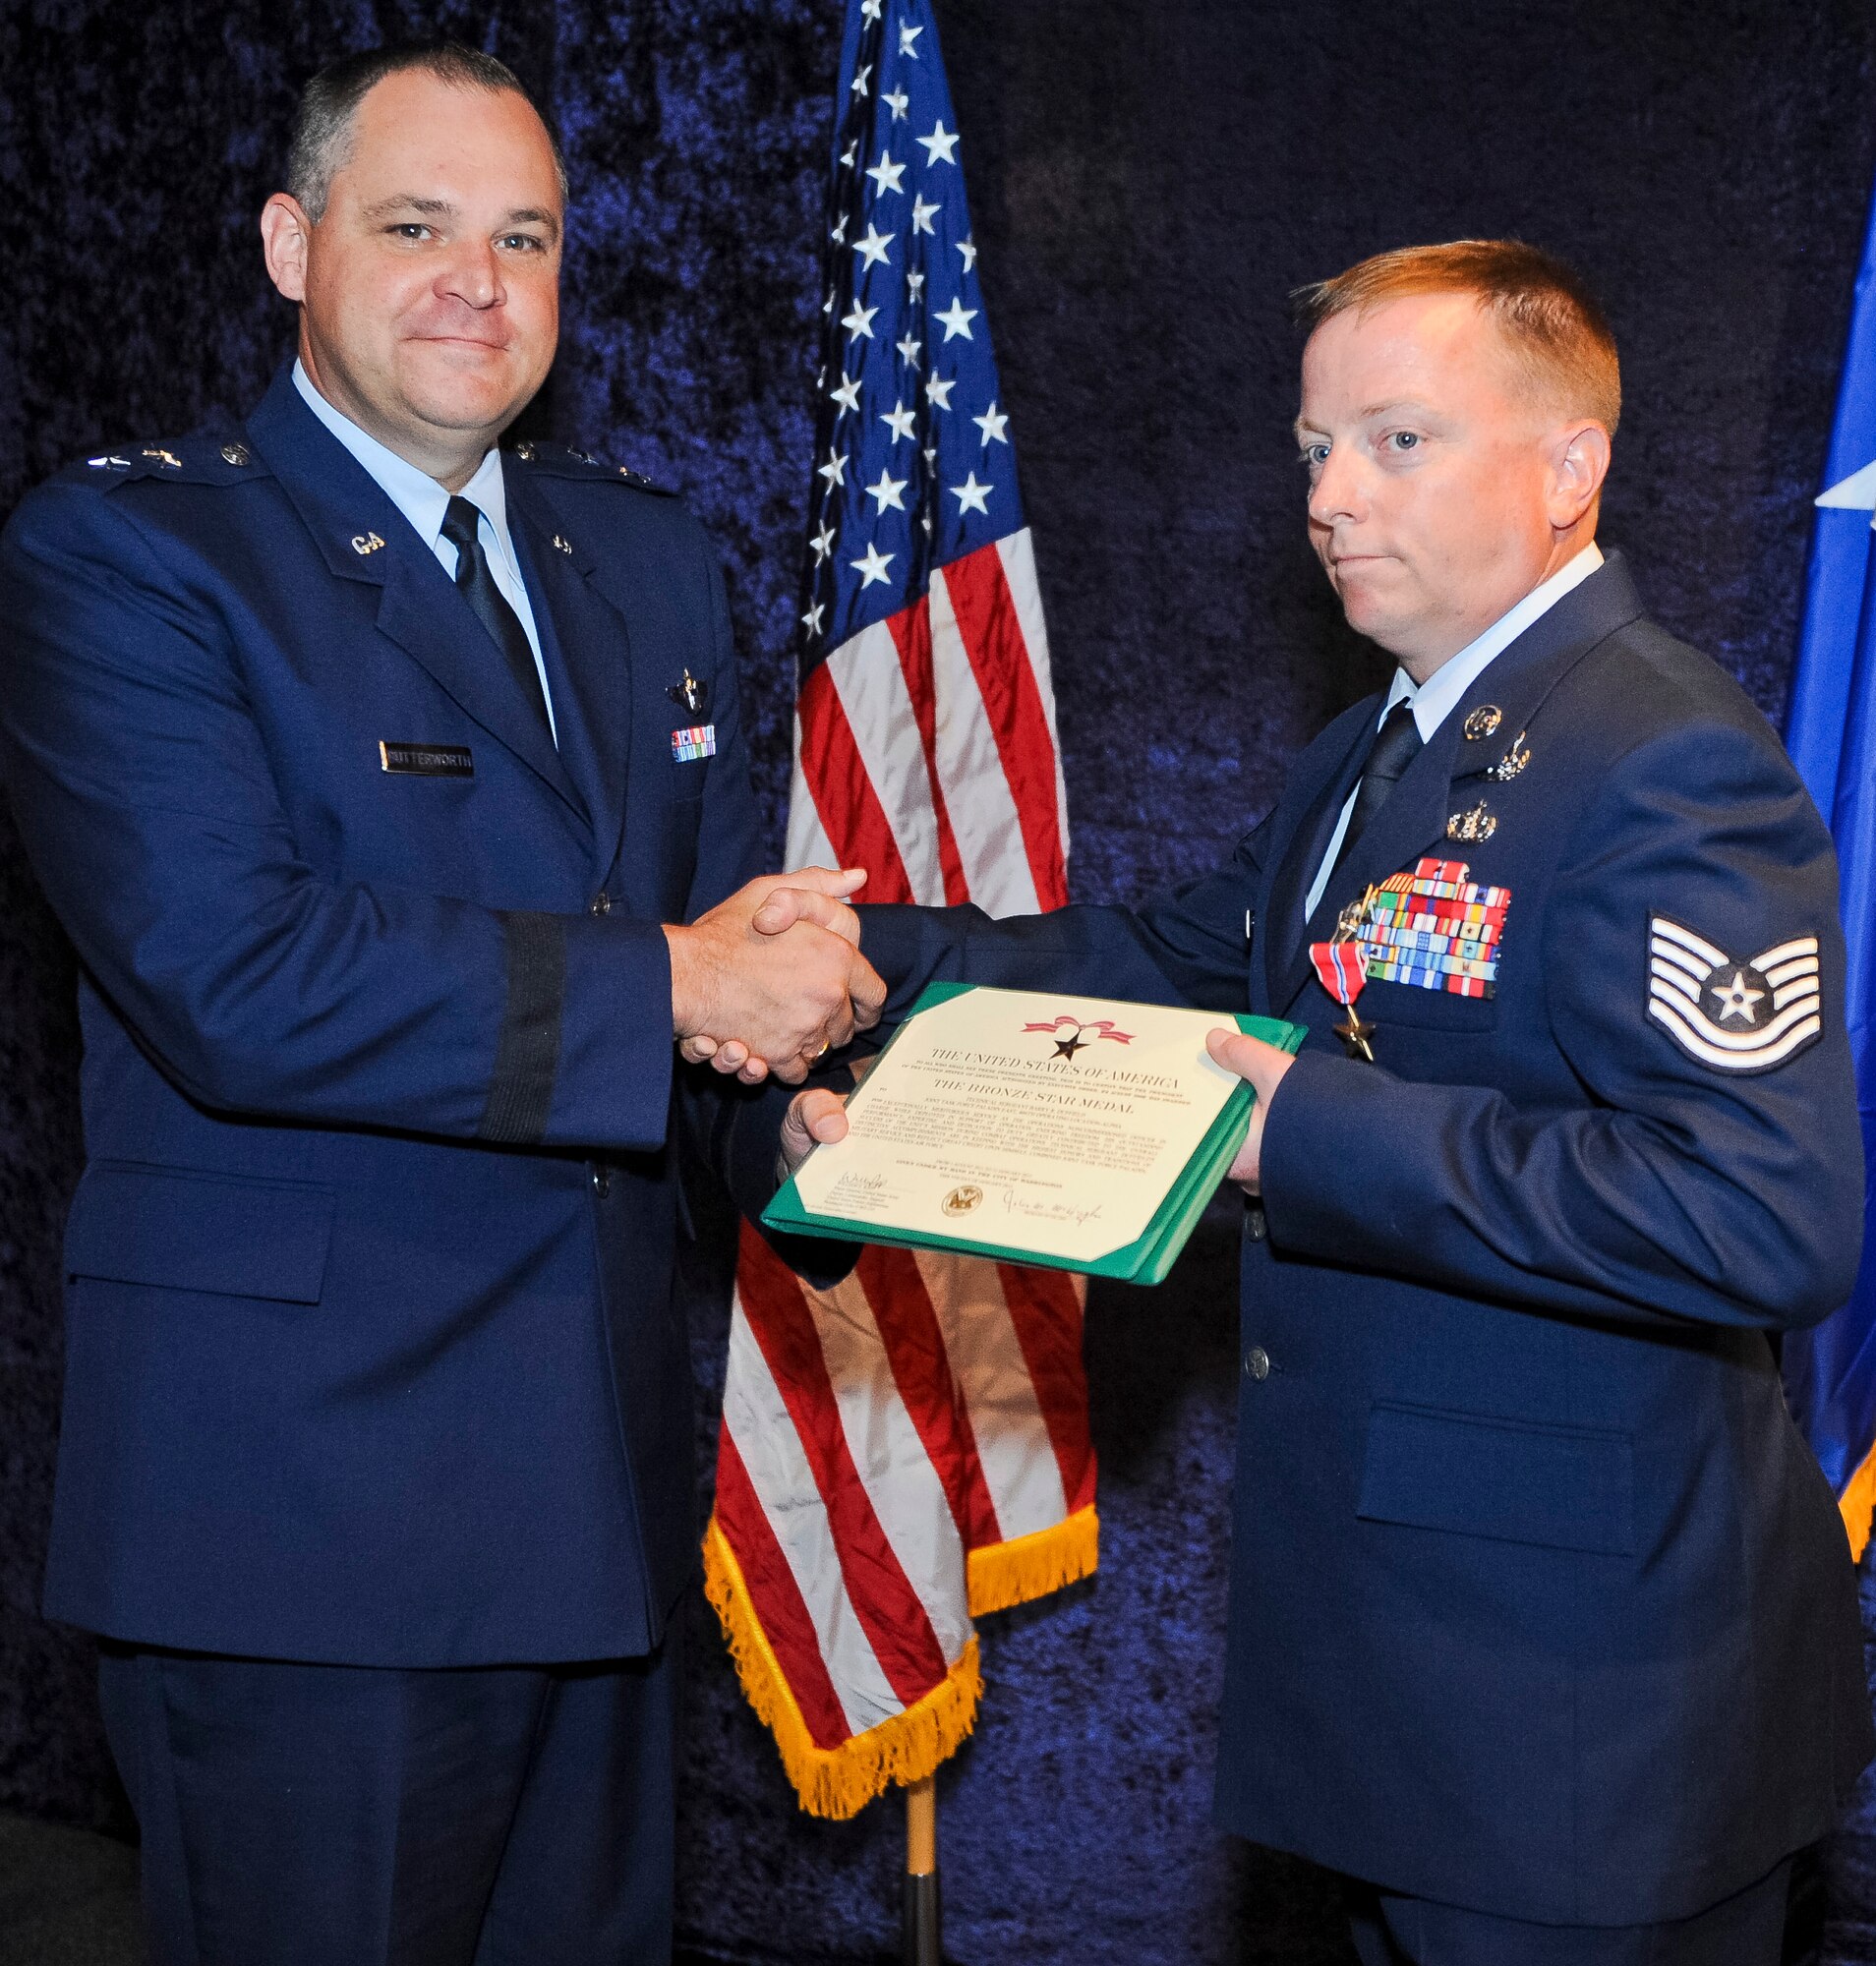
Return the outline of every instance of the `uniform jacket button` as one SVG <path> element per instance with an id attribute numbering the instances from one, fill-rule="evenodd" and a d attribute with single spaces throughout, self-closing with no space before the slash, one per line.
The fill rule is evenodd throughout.
<path id="1" fill-rule="evenodd" d="M 612 898 L 607 891 L 601 890 L 590 904 L 590 913 L 595 916 L 603 916 L 611 910 Z"/>
<path id="2" fill-rule="evenodd" d="M 1261 1381 L 1268 1377 L 1272 1364 L 1267 1353 L 1261 1346 L 1253 1346 L 1244 1356 L 1244 1373 L 1253 1380 Z"/>
<path id="3" fill-rule="evenodd" d="M 1247 1201 L 1246 1224 L 1248 1233 L 1253 1240 L 1261 1240 L 1266 1234 L 1266 1221 L 1264 1209 L 1260 1200 L 1254 1198 Z"/>
<path id="4" fill-rule="evenodd" d="M 608 1194 L 610 1189 L 610 1170 L 602 1165 L 594 1165 L 591 1174 L 591 1185 L 595 1194 L 603 1198 Z"/>

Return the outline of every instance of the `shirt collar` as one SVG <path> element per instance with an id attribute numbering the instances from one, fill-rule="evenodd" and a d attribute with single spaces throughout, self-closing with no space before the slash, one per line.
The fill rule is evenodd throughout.
<path id="1" fill-rule="evenodd" d="M 440 483 L 378 440 L 329 403 L 318 390 L 297 357 L 292 372 L 293 383 L 310 410 L 379 485 L 426 544 L 434 550 L 439 541 L 451 493 Z M 505 554 L 509 551 L 499 449 L 491 448 L 460 494 L 474 502 L 489 520 Z"/>
<path id="2" fill-rule="evenodd" d="M 1605 563 L 1600 549 L 1592 541 L 1562 568 L 1531 592 L 1465 648 L 1449 659 L 1423 684 L 1416 686 L 1403 668 L 1396 670 L 1382 714 L 1402 701 L 1411 703 L 1422 743 L 1428 742 L 1493 660 L 1514 642 L 1547 611 Z"/>

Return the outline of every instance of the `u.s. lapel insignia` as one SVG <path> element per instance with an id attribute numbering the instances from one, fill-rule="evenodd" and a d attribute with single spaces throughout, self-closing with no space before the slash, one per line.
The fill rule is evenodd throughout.
<path id="1" fill-rule="evenodd" d="M 1502 721 L 1502 712 L 1496 705 L 1486 704 L 1476 707 L 1467 715 L 1462 727 L 1464 737 L 1470 741 L 1479 741 L 1491 737 L 1498 728 Z"/>
<path id="2" fill-rule="evenodd" d="M 553 536 L 552 543 L 556 549 L 564 554 L 570 555 L 573 550 L 571 544 L 561 535 L 557 533 Z"/>
<path id="3" fill-rule="evenodd" d="M 709 707 L 710 691 L 708 682 L 694 677 L 686 667 L 679 682 L 668 687 L 667 695 L 693 717 L 701 717 Z"/>
<path id="4" fill-rule="evenodd" d="M 1483 801 L 1468 810 L 1450 815 L 1446 828 L 1446 838 L 1451 840 L 1470 844 L 1487 842 L 1495 833 L 1498 822 Z"/>
<path id="5" fill-rule="evenodd" d="M 141 455 L 146 459 L 169 469 L 181 470 L 183 461 L 173 452 L 166 448 L 158 446 L 143 448 Z"/>
<path id="6" fill-rule="evenodd" d="M 1741 1075 L 1774 1070 L 1816 1040 L 1822 1032 L 1819 947 L 1816 935 L 1791 938 L 1748 958 L 1736 958 L 1671 918 L 1651 916 L 1647 1013 L 1690 1056 L 1713 1069 Z"/>
<path id="7" fill-rule="evenodd" d="M 1501 782 L 1509 781 L 1519 776 L 1530 762 L 1531 752 L 1525 740 L 1527 734 L 1521 730 L 1500 759 L 1485 770 L 1483 776 Z"/>
<path id="8" fill-rule="evenodd" d="M 350 543 L 353 550 L 361 556 L 367 556 L 382 549 L 386 543 L 374 531 L 367 534 L 354 536 Z"/>

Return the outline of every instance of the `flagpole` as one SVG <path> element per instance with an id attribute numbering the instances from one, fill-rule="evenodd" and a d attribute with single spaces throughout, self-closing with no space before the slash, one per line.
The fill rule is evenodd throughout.
<path id="1" fill-rule="evenodd" d="M 928 1776 L 906 1789 L 907 1854 L 904 1893 L 903 1966 L 942 1966 L 941 1906 L 937 1859 L 937 1829 L 935 1776 Z"/>

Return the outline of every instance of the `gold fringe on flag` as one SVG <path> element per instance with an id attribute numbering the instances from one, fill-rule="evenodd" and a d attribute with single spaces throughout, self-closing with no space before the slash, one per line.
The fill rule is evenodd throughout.
<path id="1" fill-rule="evenodd" d="M 719 1617 L 747 1700 L 774 1738 L 802 1810 L 829 1820 L 847 1820 L 894 1783 L 909 1785 L 929 1777 L 972 1731 L 981 1691 L 978 1645 L 973 1635 L 944 1680 L 911 1706 L 829 1751 L 816 1746 L 753 1608 L 734 1553 L 713 1517 L 706 1532 L 703 1551 L 706 1594 Z"/>
<path id="2" fill-rule="evenodd" d="M 1030 1534 L 970 1551 L 967 1558 L 968 1610 L 972 1618 L 1003 1610 L 1047 1594 L 1095 1572 L 1098 1562 L 1098 1517 L 1091 1503 L 1053 1526 Z"/>
<path id="3" fill-rule="evenodd" d="M 1851 1477 L 1840 1499 L 1840 1509 L 1848 1538 L 1853 1561 L 1860 1561 L 1871 1532 L 1872 1514 L 1876 1509 L 1876 1447 L 1873 1447 Z"/>

